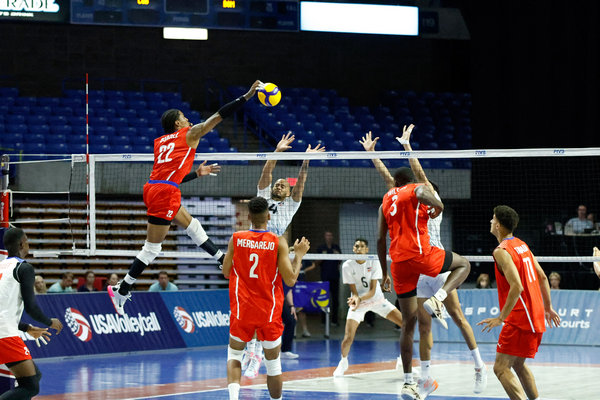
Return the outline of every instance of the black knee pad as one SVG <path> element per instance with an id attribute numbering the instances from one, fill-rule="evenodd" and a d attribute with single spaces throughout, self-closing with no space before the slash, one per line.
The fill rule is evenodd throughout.
<path id="1" fill-rule="evenodd" d="M 35 397 L 39 392 L 39 383 L 42 375 L 36 365 L 36 375 L 32 376 L 16 378 L 17 382 L 18 382 L 18 386 L 21 390 L 26 392 L 29 397 Z"/>

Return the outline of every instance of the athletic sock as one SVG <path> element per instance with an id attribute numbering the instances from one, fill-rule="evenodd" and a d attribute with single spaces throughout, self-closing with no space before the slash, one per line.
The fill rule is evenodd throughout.
<path id="1" fill-rule="evenodd" d="M 238 383 L 231 383 L 228 385 L 229 395 L 229 399 L 232 400 L 238 400 L 239 398 L 240 384 Z"/>
<path id="2" fill-rule="evenodd" d="M 429 360 L 421 360 L 421 378 L 427 379 L 430 375 L 430 371 L 431 361 Z"/>
<path id="3" fill-rule="evenodd" d="M 442 302 L 446 299 L 447 295 L 447 292 L 442 288 L 441 288 L 435 293 L 434 297 L 438 299 L 438 300 Z"/>
<path id="4" fill-rule="evenodd" d="M 484 362 L 483 362 L 478 348 L 474 348 L 476 349 L 471 350 L 471 354 L 474 360 L 475 364 L 475 368 L 481 368 L 484 366 Z"/>
<path id="5" fill-rule="evenodd" d="M 414 383 L 413 378 L 413 373 L 411 372 L 409 373 L 405 373 L 404 376 L 404 383 L 408 384 L 412 384 Z"/>
<path id="6" fill-rule="evenodd" d="M 246 347 L 248 352 L 250 353 L 254 353 L 255 349 L 256 339 L 252 339 L 251 341 L 247 343 Z"/>

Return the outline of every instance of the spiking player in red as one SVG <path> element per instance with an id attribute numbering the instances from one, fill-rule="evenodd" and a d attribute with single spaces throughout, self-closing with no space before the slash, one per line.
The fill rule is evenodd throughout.
<path id="1" fill-rule="evenodd" d="M 519 219 L 517 212 L 509 206 L 501 205 L 494 208 L 494 213 L 490 223 L 490 231 L 497 239 L 499 244 L 493 252 L 495 263 L 495 274 L 501 311 L 497 318 L 487 318 L 477 324 L 484 325 L 482 331 L 488 331 L 504 323 L 498 341 L 494 371 L 511 400 L 539 399 L 538 392 L 533 374 L 525 364 L 525 358 L 534 358 L 542 339 L 546 320 L 550 327 L 560 325 L 560 317 L 552 307 L 550 289 L 546 275 L 526 243 L 514 236 L 513 231 L 517 226 Z M 511 368 L 515 371 L 517 377 L 512 373 Z"/>
<path id="2" fill-rule="evenodd" d="M 148 215 L 147 236 L 144 246 L 133 262 L 126 277 L 116 285 L 106 288 L 117 313 L 124 315 L 124 304 L 131 296 L 129 292 L 131 287 L 142 272 L 160 253 L 162 243 L 165 239 L 172 222 L 183 228 L 195 244 L 199 246 L 222 264 L 224 255 L 209 238 L 199 221 L 190 214 L 181 204 L 181 194 L 179 186 L 191 169 L 199 140 L 224 119 L 232 115 L 245 104 L 263 83 L 256 80 L 247 93 L 222 107 L 204 122 L 192 125 L 180 110 L 172 109 L 165 111 L 160 119 L 165 135 L 154 140 L 154 166 L 148 182 L 144 185 L 143 196 Z M 202 164 L 199 170 L 201 175 L 207 175 L 213 172 L 214 165 L 208 166 Z"/>
<path id="3" fill-rule="evenodd" d="M 304 237 L 294 243 L 294 260 L 290 262 L 287 240 L 266 230 L 270 216 L 267 200 L 261 197 L 255 197 L 248 203 L 249 215 L 253 229 L 234 233 L 229 243 L 223 266 L 223 274 L 230 279 L 229 290 L 231 313 L 227 368 L 229 395 L 231 400 L 237 400 L 239 396 L 241 373 L 241 364 L 245 346 L 256 335 L 263 345 L 267 375 L 267 384 L 271 399 L 280 399 L 282 394 L 282 375 L 280 357 L 281 337 L 283 332 L 282 311 L 284 298 L 282 284 L 282 280 L 289 286 L 294 286 L 300 270 L 302 258 L 309 249 L 310 243 Z"/>

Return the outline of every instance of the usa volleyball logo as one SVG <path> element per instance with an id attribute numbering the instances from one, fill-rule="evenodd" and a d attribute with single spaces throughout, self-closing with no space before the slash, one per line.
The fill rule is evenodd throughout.
<path id="1" fill-rule="evenodd" d="M 80 340 L 84 342 L 90 341 L 92 337 L 92 332 L 90 324 L 86 318 L 82 314 L 79 310 L 70 307 L 65 310 L 65 320 L 74 335 Z"/>
<path id="2" fill-rule="evenodd" d="M 173 314 L 180 327 L 187 333 L 193 333 L 195 330 L 195 325 L 192 318 L 188 312 L 183 308 L 179 306 L 176 306 L 173 311 Z"/>

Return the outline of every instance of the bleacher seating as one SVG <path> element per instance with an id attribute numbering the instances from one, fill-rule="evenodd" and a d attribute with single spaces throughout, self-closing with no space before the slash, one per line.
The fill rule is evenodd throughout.
<path id="1" fill-rule="evenodd" d="M 62 201 L 38 198 L 36 199 L 15 199 L 13 221 L 37 221 L 18 223 L 28 234 L 31 251 L 50 250 L 72 250 L 73 240 L 77 249 L 86 248 L 87 227 L 86 222 L 86 205 L 84 201 L 70 201 L 70 208 Z M 147 222 L 145 206 L 140 201 L 98 200 L 96 211 L 96 248 L 101 249 L 139 251 L 145 239 Z M 158 257 L 144 272 L 136 284 L 137 290 L 146 290 L 150 284 L 154 282 L 159 271 L 166 270 L 180 289 L 193 288 L 205 288 L 210 289 L 227 287 L 228 282 L 217 268 L 216 262 L 210 258 L 179 259 Z M 87 257 L 68 255 L 61 255 L 60 257 L 40 258 L 31 258 L 37 273 L 43 275 L 47 283 L 55 283 L 65 271 L 73 272 L 77 278 L 82 278 L 88 269 L 94 270 L 97 276 L 107 276 L 112 273 L 117 273 L 121 279 L 128 271 L 133 258 L 124 255 Z M 182 202 L 192 215 L 199 219 L 207 233 L 218 247 L 225 250 L 236 223 L 236 209 L 230 198 L 217 198 L 183 197 Z M 176 229 L 174 225 L 162 245 L 163 251 L 190 251 L 202 253 L 182 229 Z M 64 222 L 39 222 L 39 220 L 57 219 L 70 218 L 71 224 Z"/>

